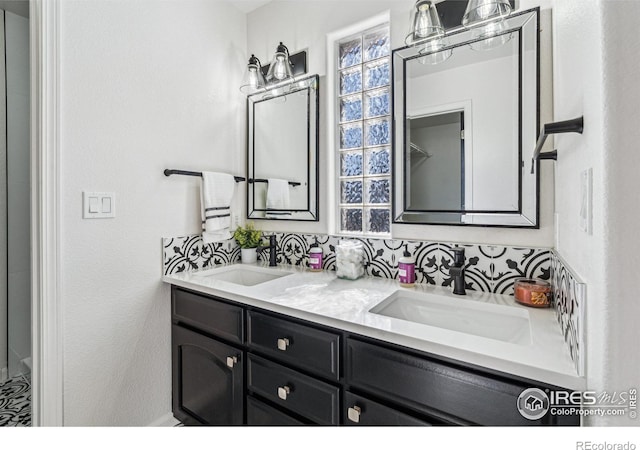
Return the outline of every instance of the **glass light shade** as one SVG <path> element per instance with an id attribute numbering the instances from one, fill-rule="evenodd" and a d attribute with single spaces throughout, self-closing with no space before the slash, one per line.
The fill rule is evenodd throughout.
<path id="1" fill-rule="evenodd" d="M 271 82 L 275 81 L 279 82 L 293 79 L 291 64 L 289 60 L 289 53 L 287 47 L 281 42 L 277 48 L 277 49 L 267 75 L 267 81 Z"/>
<path id="2" fill-rule="evenodd" d="M 452 49 L 443 50 L 447 44 L 443 39 L 439 39 L 426 42 L 424 45 L 419 46 L 420 49 L 418 53 L 420 56 L 417 60 L 422 64 L 429 64 L 433 65 L 441 63 L 447 60 L 452 54 Z"/>
<path id="3" fill-rule="evenodd" d="M 495 22 L 491 22 L 484 26 L 478 27 L 473 29 L 472 34 L 472 39 L 483 39 L 470 44 L 470 46 L 473 50 L 480 51 L 487 51 L 503 45 L 512 39 L 512 33 L 505 33 L 506 29 L 506 25 L 503 19 Z"/>
<path id="4" fill-rule="evenodd" d="M 241 83 L 240 90 L 243 93 L 249 95 L 264 90 L 266 84 L 259 61 L 253 54 L 249 61 L 245 74 Z"/>
<path id="5" fill-rule="evenodd" d="M 489 21 L 500 21 L 509 16 L 511 12 L 511 6 L 508 0 L 469 0 L 465 13 L 462 19 L 462 25 L 467 28 L 470 28 Z"/>
<path id="6" fill-rule="evenodd" d="M 414 46 L 428 39 L 437 39 L 443 37 L 445 33 L 444 27 L 442 26 L 435 4 L 429 0 L 418 0 L 412 10 L 411 14 L 410 33 L 406 36 L 405 41 L 406 45 L 410 46 Z"/>

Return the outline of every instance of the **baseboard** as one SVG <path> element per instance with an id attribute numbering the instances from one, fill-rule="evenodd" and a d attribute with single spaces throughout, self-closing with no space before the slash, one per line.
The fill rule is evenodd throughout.
<path id="1" fill-rule="evenodd" d="M 4 367 L 0 369 L 0 382 L 6 381 L 8 378 L 8 368 L 6 367 Z"/>
<path id="2" fill-rule="evenodd" d="M 173 427 L 181 423 L 175 418 L 171 412 L 169 412 L 147 425 L 149 427 Z"/>

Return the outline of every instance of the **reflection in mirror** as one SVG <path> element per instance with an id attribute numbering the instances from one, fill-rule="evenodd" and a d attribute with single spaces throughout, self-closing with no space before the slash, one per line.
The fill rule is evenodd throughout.
<path id="1" fill-rule="evenodd" d="M 248 218 L 253 219 L 299 220 L 318 221 L 318 100 L 319 79 L 316 75 L 298 81 L 294 84 L 268 94 L 260 93 L 248 97 L 248 182 L 247 186 L 248 202 Z"/>
<path id="2" fill-rule="evenodd" d="M 513 15 L 504 22 L 504 35 L 485 39 L 474 38 L 473 30 L 454 30 L 448 34 L 450 58 L 435 66 L 413 47 L 394 50 L 394 115 L 396 126 L 394 149 L 395 223 L 410 223 L 538 227 L 538 177 L 523 168 L 522 161 L 529 161 L 535 145 L 538 122 L 538 9 Z"/>

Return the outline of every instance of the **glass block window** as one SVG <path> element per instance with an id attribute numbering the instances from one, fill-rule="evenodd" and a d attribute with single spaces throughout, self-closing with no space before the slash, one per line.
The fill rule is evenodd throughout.
<path id="1" fill-rule="evenodd" d="M 340 233 L 347 234 L 389 236 L 391 229 L 391 137 L 390 48 L 389 24 L 344 39 L 338 43 L 337 60 L 337 140 L 338 154 L 336 171 L 339 175 L 339 198 L 338 225 Z"/>

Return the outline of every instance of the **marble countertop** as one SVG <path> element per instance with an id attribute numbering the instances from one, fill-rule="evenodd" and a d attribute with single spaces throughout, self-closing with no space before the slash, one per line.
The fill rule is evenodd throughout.
<path id="1" fill-rule="evenodd" d="M 446 288 L 416 284 L 414 288 L 401 288 L 396 280 L 366 277 L 354 281 L 336 278 L 335 272 L 312 272 L 289 266 L 270 268 L 257 264 L 250 267 L 268 274 L 278 270 L 284 276 L 253 286 L 244 286 L 215 278 L 211 275 L 228 270 L 229 266 L 195 272 L 186 272 L 163 276 L 163 281 L 178 286 L 328 326 L 467 363 L 571 389 L 585 389 L 585 380 L 577 374 L 553 310 L 530 308 L 520 305 L 510 296 L 470 291 L 463 297 L 454 295 Z M 439 295 L 467 305 L 469 301 L 520 309 L 514 315 L 529 317 L 531 342 L 523 344 L 508 342 L 438 327 L 426 325 L 369 312 L 377 305 L 397 291 Z"/>

